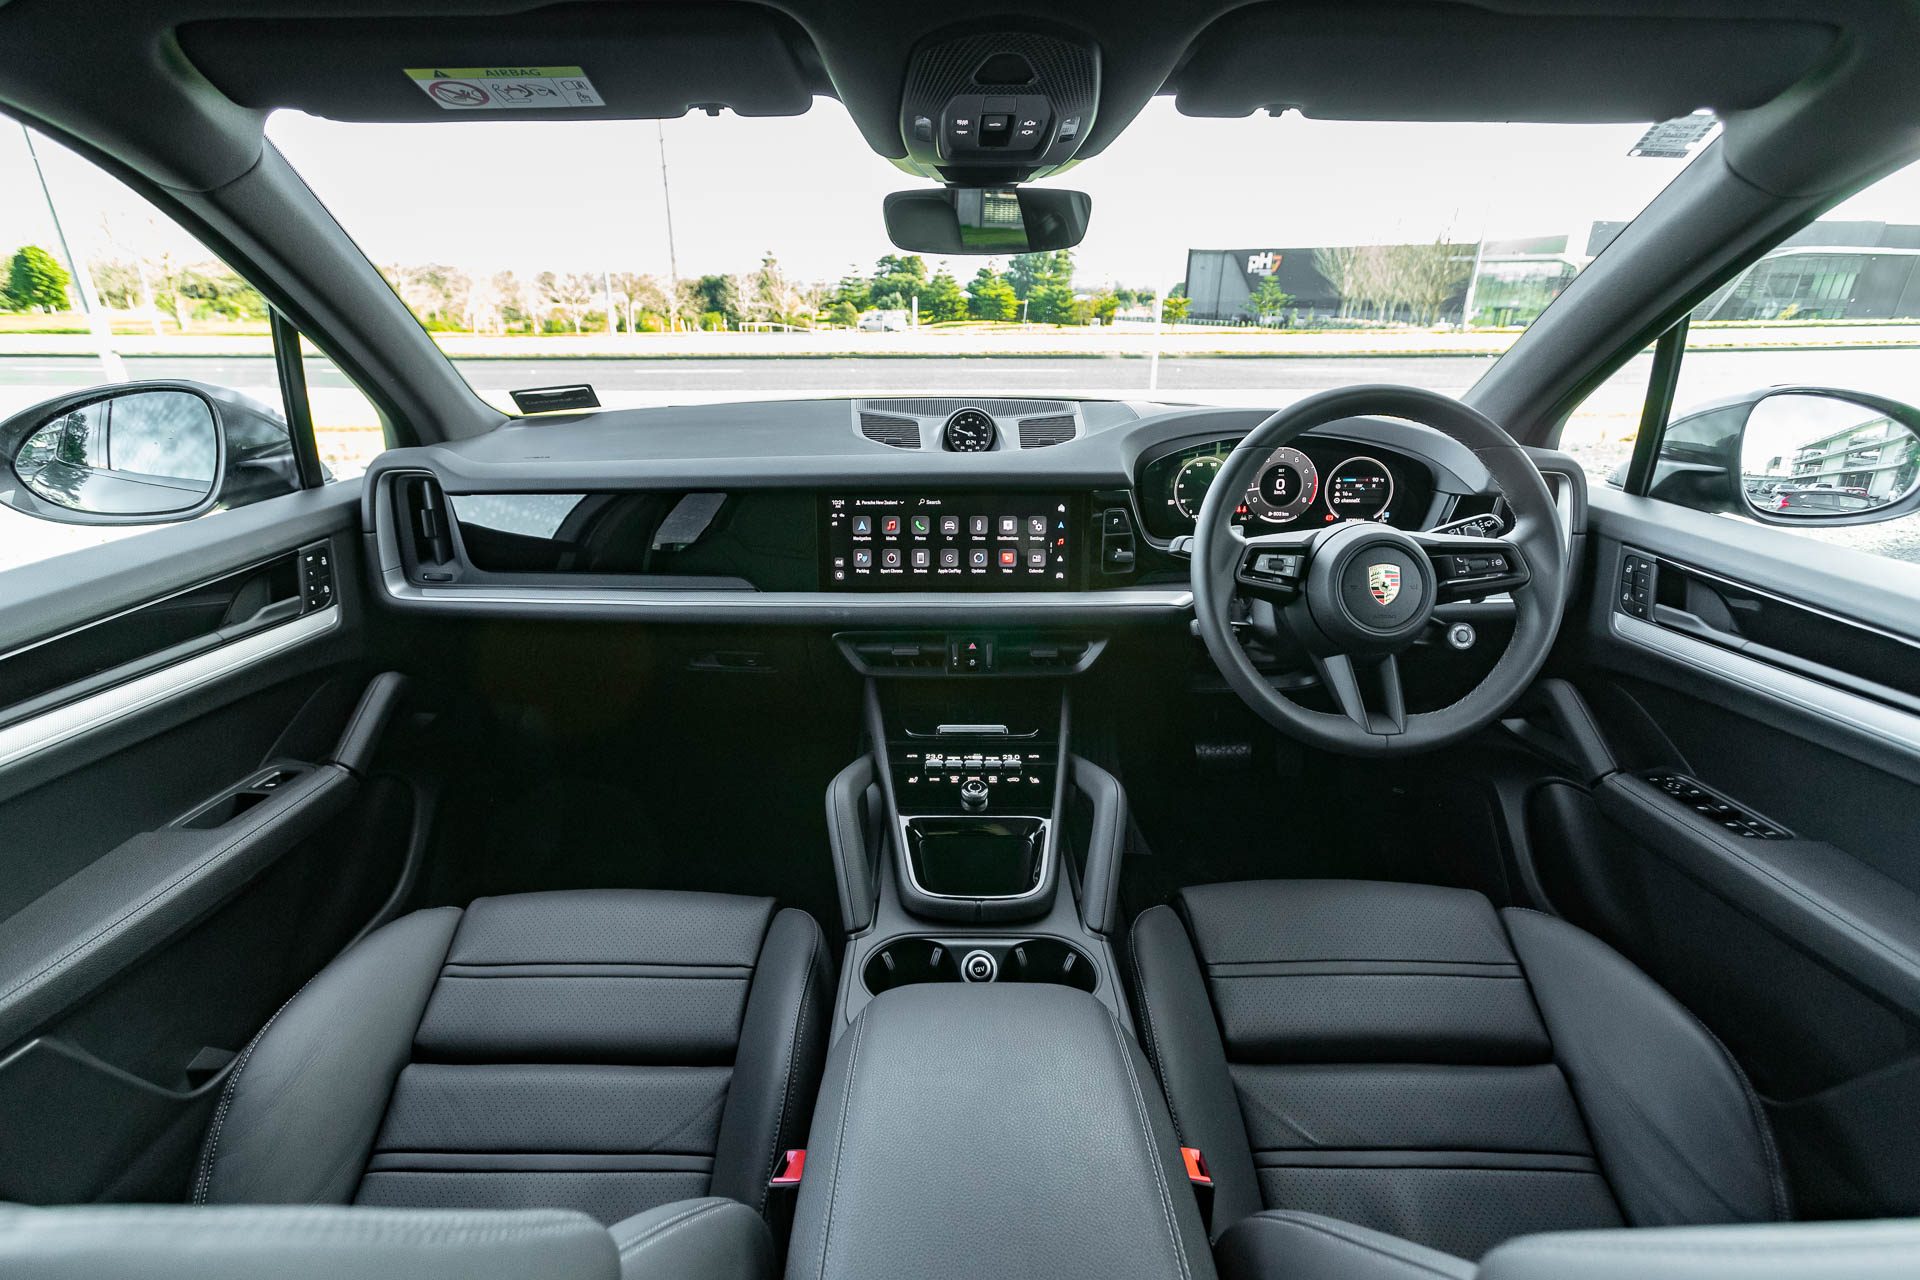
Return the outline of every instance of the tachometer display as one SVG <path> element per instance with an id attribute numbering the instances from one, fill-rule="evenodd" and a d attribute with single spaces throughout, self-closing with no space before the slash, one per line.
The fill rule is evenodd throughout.
<path id="1" fill-rule="evenodd" d="M 1188 519 L 1197 521 L 1208 489 L 1222 467 L 1224 459 L 1216 455 L 1206 455 L 1193 458 L 1181 466 L 1174 480 L 1172 489 L 1173 503 L 1177 510 Z"/>
<path id="2" fill-rule="evenodd" d="M 1372 457 L 1361 456 L 1348 459 L 1329 472 L 1327 498 L 1329 511 L 1337 519 L 1372 520 L 1382 518 L 1391 504 L 1394 488 L 1392 475 L 1384 464 Z"/>
<path id="3" fill-rule="evenodd" d="M 1261 521 L 1274 524 L 1288 523 L 1296 519 L 1314 503 L 1319 493 L 1320 477 L 1312 461 L 1297 449 L 1288 446 L 1277 449 L 1264 461 L 1252 486 L 1248 489 L 1245 501 L 1251 515 Z"/>

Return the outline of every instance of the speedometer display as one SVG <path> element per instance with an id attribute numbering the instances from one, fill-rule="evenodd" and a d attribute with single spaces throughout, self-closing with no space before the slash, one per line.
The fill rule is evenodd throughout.
<path id="1" fill-rule="evenodd" d="M 1319 494 L 1320 476 L 1313 462 L 1297 449 L 1289 446 L 1277 449 L 1264 461 L 1245 499 L 1250 514 L 1262 522 L 1277 524 L 1292 522 L 1312 506 Z"/>
<path id="2" fill-rule="evenodd" d="M 1262 451 L 1245 485 L 1217 495 L 1233 523 L 1254 532 L 1372 519 L 1410 529 L 1428 513 L 1433 499 L 1432 473 L 1412 459 L 1378 445 L 1309 433 L 1292 445 Z M 1208 497 L 1240 442 L 1240 437 L 1205 438 L 1149 457 L 1138 473 L 1140 513 L 1151 536 L 1168 539 L 1193 532 Z"/>

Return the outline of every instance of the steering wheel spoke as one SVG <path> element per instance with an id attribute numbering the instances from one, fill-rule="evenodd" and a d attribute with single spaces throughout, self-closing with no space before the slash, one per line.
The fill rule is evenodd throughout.
<path id="1" fill-rule="evenodd" d="M 1393 735 L 1405 732 L 1407 713 L 1396 656 L 1391 654 L 1363 657 L 1336 654 L 1314 657 L 1314 665 L 1321 682 L 1340 710 L 1354 725 L 1370 735 Z"/>
<path id="2" fill-rule="evenodd" d="M 1238 544 L 1235 581 L 1242 593 L 1277 603 L 1286 603 L 1297 597 L 1306 577 L 1311 558 L 1311 547 L 1318 530 L 1300 529 L 1248 537 L 1234 532 Z"/>
<path id="3" fill-rule="evenodd" d="M 1516 543 L 1506 538 L 1498 538 L 1424 533 L 1412 535 L 1432 565 L 1439 599 L 1444 602 L 1477 599 L 1526 587 L 1532 579 L 1526 558 Z"/>

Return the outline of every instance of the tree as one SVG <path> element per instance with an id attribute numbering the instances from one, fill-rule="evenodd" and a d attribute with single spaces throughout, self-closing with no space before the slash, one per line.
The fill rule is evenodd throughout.
<path id="1" fill-rule="evenodd" d="M 557 314 L 570 325 L 577 336 L 581 333 L 587 315 L 592 311 L 600 291 L 600 278 L 592 274 L 542 272 L 537 279 L 542 304 L 542 314 Z"/>
<path id="2" fill-rule="evenodd" d="M 1444 234 L 1430 244 L 1395 246 L 1394 263 L 1398 281 L 1413 324 L 1428 326 L 1437 323 L 1453 295 L 1464 286 L 1473 264 L 1472 247 L 1453 243 Z"/>
<path id="3" fill-rule="evenodd" d="M 1191 300 L 1182 293 L 1178 294 L 1170 293 L 1162 303 L 1162 320 L 1167 323 L 1179 323 L 1185 321 L 1188 315 Z"/>
<path id="4" fill-rule="evenodd" d="M 1112 324 L 1121 302 L 1118 292 L 1111 290 L 1104 290 L 1090 298 L 1090 310 L 1092 318 L 1104 324 Z"/>
<path id="5" fill-rule="evenodd" d="M 829 302 L 825 310 L 828 322 L 836 326 L 852 328 L 858 323 L 859 311 L 850 301 L 842 298 L 836 301 Z"/>
<path id="6" fill-rule="evenodd" d="M 1011 260 L 1008 276 L 1016 295 L 1027 302 L 1027 319 L 1044 323 L 1071 323 L 1073 319 L 1073 268 L 1071 250 L 1059 250 L 1050 252 L 1017 255 Z"/>
<path id="7" fill-rule="evenodd" d="M 953 276 L 943 268 L 931 280 L 922 299 L 923 318 L 937 322 L 962 320 L 966 317 L 968 305 L 966 296 Z"/>
<path id="8" fill-rule="evenodd" d="M 869 304 L 877 309 L 908 309 L 915 298 L 924 298 L 929 288 L 927 269 L 924 259 L 917 255 L 883 255 L 877 262 L 869 287 Z M 898 299 L 890 305 L 882 300 L 887 297 Z"/>
<path id="9" fill-rule="evenodd" d="M 967 287 L 969 312 L 976 319 L 999 322 L 1014 321 L 1019 316 L 1019 300 L 1006 276 L 989 264 L 981 267 Z"/>
<path id="10" fill-rule="evenodd" d="M 760 266 L 750 279 L 750 288 L 747 299 L 747 309 L 755 319 L 769 322 L 788 321 L 800 314 L 806 307 L 801 289 L 788 280 L 772 251 L 768 250 L 764 255 Z"/>
<path id="11" fill-rule="evenodd" d="M 734 275 L 710 274 L 700 277 L 692 283 L 692 306 L 687 308 L 702 315 L 704 327 L 706 316 L 710 314 L 718 316 L 729 325 L 738 323 L 743 314 L 742 293 L 739 280 Z"/>
<path id="12" fill-rule="evenodd" d="M 1247 305 L 1251 316 L 1256 324 L 1264 324 L 1268 318 L 1279 315 L 1293 300 L 1293 295 L 1287 293 L 1280 285 L 1275 275 L 1268 275 L 1250 294 Z"/>
<path id="13" fill-rule="evenodd" d="M 615 296 L 616 305 L 623 311 L 623 324 L 626 332 L 633 333 L 639 330 L 639 316 L 645 312 L 665 316 L 672 310 L 667 291 L 656 278 L 649 274 L 626 272 L 613 272 L 610 277 L 610 284 Z"/>
<path id="14" fill-rule="evenodd" d="M 37 245 L 26 245 L 18 249 L 10 261 L 5 290 L 8 306 L 17 310 L 65 311 L 70 307 L 66 289 L 70 281 L 69 273 L 49 251 Z"/>

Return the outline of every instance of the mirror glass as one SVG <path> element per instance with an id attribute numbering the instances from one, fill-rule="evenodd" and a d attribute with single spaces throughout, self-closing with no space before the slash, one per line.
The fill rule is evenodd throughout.
<path id="1" fill-rule="evenodd" d="M 1072 248 L 1085 237 L 1090 211 L 1090 197 L 1079 191 L 1006 187 L 954 187 L 945 189 L 898 192 L 887 196 L 884 207 L 888 234 L 894 246 L 912 252 L 946 254 L 1007 255 Z"/>
<path id="2" fill-rule="evenodd" d="M 1783 393 L 1766 397 L 1754 406 L 1741 441 L 1741 482 L 1747 501 L 1757 509 L 1775 517 L 1815 519 L 1857 515 L 1887 506 L 1911 494 L 1920 480 L 1920 439 L 1909 426 L 1881 409 L 1862 403 L 1821 394 Z"/>
<path id="3" fill-rule="evenodd" d="M 129 516 L 159 515 L 193 509 L 205 501 L 214 484 L 218 451 L 216 423 L 210 405 L 197 395 L 178 390 L 151 390 L 110 397 L 76 407 L 29 434 L 14 458 L 14 468 L 23 484 L 39 498 L 62 507 L 91 514 Z"/>

